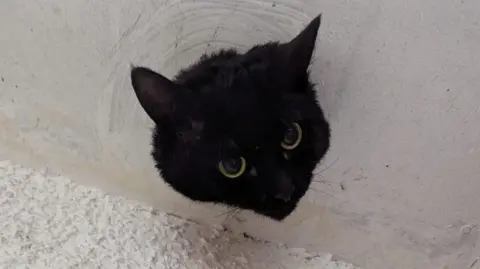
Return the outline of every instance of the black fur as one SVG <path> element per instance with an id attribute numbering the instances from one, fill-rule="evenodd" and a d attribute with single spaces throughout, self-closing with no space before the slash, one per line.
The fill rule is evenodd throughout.
<path id="1" fill-rule="evenodd" d="M 309 78 L 308 68 L 314 48 L 320 21 L 319 15 L 295 38 L 288 43 L 274 42 L 254 47 L 243 55 L 233 50 L 223 50 L 212 55 L 202 57 L 199 62 L 181 72 L 171 81 L 147 68 L 135 67 L 131 70 L 132 85 L 142 106 L 156 124 L 153 134 L 153 148 L 152 155 L 163 178 L 177 191 L 192 200 L 217 203 L 249 210 L 276 220 L 282 220 L 292 212 L 309 187 L 312 179 L 312 172 L 329 148 L 330 134 L 329 126 L 316 100 L 316 95 Z M 217 165 L 226 154 L 230 156 L 243 156 L 247 164 L 246 172 L 238 178 L 230 179 L 220 173 Z M 298 147 L 290 151 L 284 150 L 281 146 L 287 123 L 298 122 L 303 130 L 303 139 Z"/>

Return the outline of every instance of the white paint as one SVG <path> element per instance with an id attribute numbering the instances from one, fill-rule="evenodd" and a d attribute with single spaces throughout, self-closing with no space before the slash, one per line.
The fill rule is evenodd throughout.
<path id="1" fill-rule="evenodd" d="M 276 223 L 244 212 L 229 222 L 233 230 L 251 232 L 257 236 L 319 251 L 330 251 L 367 268 L 468 268 L 480 255 L 478 240 L 480 172 L 480 114 L 479 110 L 480 96 L 480 2 L 473 0 L 366 0 L 270 0 L 216 1 L 176 0 L 63 1 L 57 0 L 18 1 L 2 0 L 0 4 L 0 74 L 4 79 L 0 84 L 0 157 L 35 166 L 44 166 L 78 180 L 149 202 L 159 208 L 210 223 L 222 222 L 222 208 L 193 204 L 174 193 L 159 180 L 149 156 L 149 120 L 138 104 L 129 85 L 129 64 L 147 65 L 169 76 L 193 61 L 203 52 L 231 45 L 244 49 L 256 43 L 272 39 L 289 40 L 316 14 L 324 13 L 312 74 L 319 87 L 319 96 L 332 124 L 333 138 L 332 148 L 323 166 L 330 167 L 319 174 L 329 182 L 316 184 L 297 212 L 284 223 Z M 473 227 L 471 232 L 463 235 L 461 228 L 466 225 Z"/>
<path id="2" fill-rule="evenodd" d="M 7 162 L 0 162 L 0 267 L 5 269 L 16 268 L 60 269 L 69 268 L 109 268 L 204 269 L 248 269 L 252 268 L 265 269 L 289 268 L 308 269 L 356 269 L 351 265 L 333 260 L 331 254 L 313 254 L 301 249 L 290 249 L 283 246 L 235 235 L 221 228 L 211 228 L 167 214 L 157 211 L 150 207 L 122 198 L 108 195 L 98 190 L 80 186 L 62 177 L 49 175 L 20 167 Z"/>

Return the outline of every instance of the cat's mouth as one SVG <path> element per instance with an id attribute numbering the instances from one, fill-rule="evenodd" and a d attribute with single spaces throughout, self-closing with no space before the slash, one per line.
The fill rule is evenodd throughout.
<path id="1" fill-rule="evenodd" d="M 297 193 L 294 193 L 292 198 L 287 201 L 271 198 L 264 201 L 262 208 L 257 206 L 249 209 L 253 211 L 258 214 L 272 219 L 277 221 L 281 221 L 288 217 L 296 208 L 299 198 Z"/>

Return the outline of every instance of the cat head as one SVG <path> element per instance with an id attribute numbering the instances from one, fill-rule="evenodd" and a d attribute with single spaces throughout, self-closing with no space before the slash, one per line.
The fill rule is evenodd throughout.
<path id="1" fill-rule="evenodd" d="M 288 43 L 273 42 L 256 46 L 242 54 L 232 50 L 223 50 L 212 55 L 204 56 L 195 64 L 179 73 L 173 81 L 147 68 L 134 67 L 131 72 L 132 85 L 141 105 L 156 125 L 153 134 L 153 148 L 152 155 L 164 180 L 177 191 L 192 200 L 217 203 L 249 210 L 276 220 L 282 220 L 290 214 L 307 191 L 312 179 L 312 172 L 329 147 L 330 132 L 329 127 L 317 102 L 315 92 L 309 78 L 308 67 L 312 57 L 320 21 L 319 15 L 301 33 Z"/>

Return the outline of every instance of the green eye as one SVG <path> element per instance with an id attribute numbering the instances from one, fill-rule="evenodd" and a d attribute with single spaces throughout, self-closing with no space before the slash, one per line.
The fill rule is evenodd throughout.
<path id="1" fill-rule="evenodd" d="M 286 129 L 283 140 L 281 143 L 281 145 L 284 149 L 288 150 L 292 150 L 296 148 L 300 143 L 302 139 L 302 130 L 299 124 L 297 123 L 293 123 Z"/>
<path id="2" fill-rule="evenodd" d="M 225 177 L 233 179 L 239 177 L 245 172 L 246 168 L 246 161 L 243 157 L 240 157 L 236 158 L 231 158 L 223 160 L 221 160 L 218 164 L 218 168 L 219 170 Z"/>

